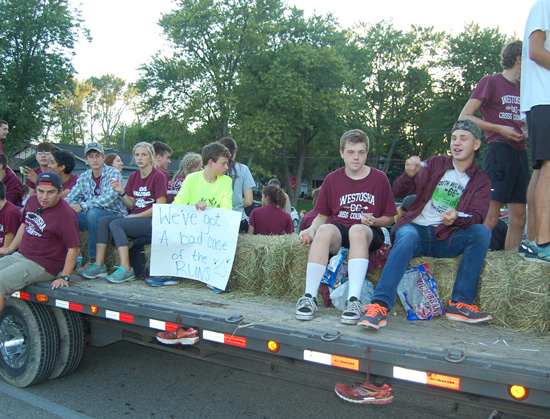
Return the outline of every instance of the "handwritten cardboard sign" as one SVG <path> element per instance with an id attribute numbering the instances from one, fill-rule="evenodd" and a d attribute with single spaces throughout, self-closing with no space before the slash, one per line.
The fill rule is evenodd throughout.
<path id="1" fill-rule="evenodd" d="M 234 260 L 241 216 L 240 212 L 210 207 L 203 211 L 196 210 L 193 205 L 153 204 L 150 275 L 155 276 L 171 276 L 197 280 L 220 289 L 225 289 L 227 284 Z"/>

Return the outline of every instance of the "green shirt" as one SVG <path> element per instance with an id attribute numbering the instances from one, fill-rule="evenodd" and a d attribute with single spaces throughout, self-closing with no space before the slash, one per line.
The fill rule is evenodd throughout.
<path id="1" fill-rule="evenodd" d="M 232 179 L 228 176 L 218 176 L 214 183 L 209 183 L 205 180 L 203 172 L 193 172 L 186 176 L 180 190 L 174 200 L 172 204 L 194 205 L 202 200 L 210 207 L 222 208 L 232 210 Z"/>

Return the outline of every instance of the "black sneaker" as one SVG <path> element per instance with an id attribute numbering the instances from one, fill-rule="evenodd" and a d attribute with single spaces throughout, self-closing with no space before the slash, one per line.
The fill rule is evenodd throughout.
<path id="1" fill-rule="evenodd" d="M 314 313 L 317 309 L 317 299 L 310 294 L 306 294 L 299 299 L 296 305 L 296 309 L 295 313 L 298 320 L 309 320 L 313 319 Z"/>
<path id="2" fill-rule="evenodd" d="M 458 302 L 449 301 L 449 303 L 446 314 L 446 317 L 452 320 L 464 322 L 469 323 L 481 323 L 493 320 L 493 317 L 490 313 L 480 312 L 477 306 Z"/>

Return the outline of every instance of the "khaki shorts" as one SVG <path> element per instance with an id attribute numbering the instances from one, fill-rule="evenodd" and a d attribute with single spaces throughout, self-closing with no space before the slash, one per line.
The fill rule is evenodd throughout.
<path id="1" fill-rule="evenodd" d="M 20 290 L 31 284 L 38 282 L 51 281 L 56 277 L 49 273 L 40 265 L 24 257 L 17 252 L 10 255 L 6 256 L 0 258 L 0 293 L 7 299 L 16 291 Z"/>

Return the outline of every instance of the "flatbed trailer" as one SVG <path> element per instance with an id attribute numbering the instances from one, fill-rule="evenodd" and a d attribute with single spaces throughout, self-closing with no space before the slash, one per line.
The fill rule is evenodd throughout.
<path id="1" fill-rule="evenodd" d="M 123 340 L 149 345 L 190 356 L 199 356 L 208 361 L 209 354 L 218 352 L 267 362 L 275 373 L 278 366 L 312 370 L 335 377 L 335 383 L 343 380 L 362 382 L 369 366 L 374 379 L 390 381 L 394 389 L 404 388 L 449 400 L 532 417 L 550 417 L 550 335 L 516 332 L 485 325 L 469 325 L 441 318 L 425 322 L 408 322 L 403 314 L 389 315 L 387 327 L 376 331 L 340 324 L 340 310 L 320 307 L 313 320 L 304 322 L 295 319 L 295 301 L 259 297 L 237 291 L 217 295 L 201 283 L 185 280 L 179 285 L 168 287 L 150 287 L 142 281 L 113 285 L 102 280 L 85 281 L 74 275 L 68 288 L 53 290 L 48 283 L 35 284 L 13 295 L 0 319 L 0 374 L 9 383 L 21 387 L 74 372 L 82 357 L 85 335 L 92 346 L 104 346 Z M 200 341 L 193 346 L 177 347 L 158 343 L 155 338 L 159 330 L 174 330 L 179 324 L 199 329 Z M 523 397 L 515 398 L 511 394 L 519 395 L 522 388 L 526 390 Z"/>

